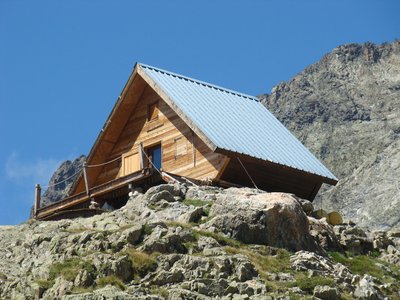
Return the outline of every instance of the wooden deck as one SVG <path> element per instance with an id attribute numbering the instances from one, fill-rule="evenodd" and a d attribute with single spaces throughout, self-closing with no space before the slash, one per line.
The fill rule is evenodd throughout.
<path id="1" fill-rule="evenodd" d="M 161 178 L 157 173 L 154 173 L 146 175 L 141 172 L 143 171 L 139 171 L 126 176 L 122 177 L 89 189 L 90 193 L 90 197 L 84 192 L 78 194 L 64 199 L 44 207 L 39 208 L 36 218 L 40 220 L 44 220 L 53 219 L 52 216 L 56 217 L 62 213 L 64 214 L 65 211 L 72 211 L 74 206 L 88 202 L 93 198 L 95 199 L 101 196 L 103 196 L 114 191 L 128 186 L 129 183 L 138 183 L 147 179 L 158 177 Z"/>

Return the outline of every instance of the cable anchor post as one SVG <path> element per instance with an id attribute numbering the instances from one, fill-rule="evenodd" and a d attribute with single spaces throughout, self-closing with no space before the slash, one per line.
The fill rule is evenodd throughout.
<path id="1" fill-rule="evenodd" d="M 34 208 L 33 217 L 36 218 L 37 218 L 39 207 L 40 209 L 41 195 L 41 188 L 40 184 L 36 184 L 35 189 L 35 195 Z"/>

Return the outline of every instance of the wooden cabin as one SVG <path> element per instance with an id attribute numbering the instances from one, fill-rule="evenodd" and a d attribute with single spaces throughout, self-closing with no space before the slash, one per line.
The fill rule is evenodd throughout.
<path id="1" fill-rule="evenodd" d="M 85 166 L 72 187 L 68 198 L 45 207 L 36 204 L 35 216 L 40 219 L 57 219 L 65 216 L 90 215 L 97 211 L 89 208 L 91 200 L 101 204 L 106 202 L 117 208 L 123 205 L 130 190 L 140 186 L 145 188 L 163 181 L 188 181 L 204 184 L 212 184 L 225 187 L 234 186 L 243 186 L 256 187 L 263 190 L 293 193 L 302 198 L 313 200 L 323 183 L 335 185 L 338 179 L 286 129 L 260 102 L 257 98 L 153 67 L 137 63 L 135 67 L 89 154 Z"/>

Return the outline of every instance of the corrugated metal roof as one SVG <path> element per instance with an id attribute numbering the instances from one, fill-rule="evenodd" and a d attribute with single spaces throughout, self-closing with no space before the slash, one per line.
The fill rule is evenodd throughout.
<path id="1" fill-rule="evenodd" d="M 219 148 L 248 155 L 257 158 L 269 161 L 332 179 L 338 179 L 278 120 L 271 113 L 257 98 L 167 71 L 146 65 L 139 64 L 146 73 L 198 128 L 210 139 L 213 144 Z"/>

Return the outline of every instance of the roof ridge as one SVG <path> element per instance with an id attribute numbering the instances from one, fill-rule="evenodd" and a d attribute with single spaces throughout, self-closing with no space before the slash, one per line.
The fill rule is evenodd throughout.
<path id="1" fill-rule="evenodd" d="M 253 96 L 243 93 L 229 89 L 213 84 L 203 81 L 199 80 L 186 76 L 166 70 L 158 68 L 138 62 L 137 64 L 141 66 L 142 67 L 166 74 L 172 76 L 177 77 L 181 79 L 192 81 L 194 83 L 200 84 L 208 87 L 229 93 L 235 95 L 252 100 L 259 102 L 260 102 L 260 100 L 254 96 Z"/>

